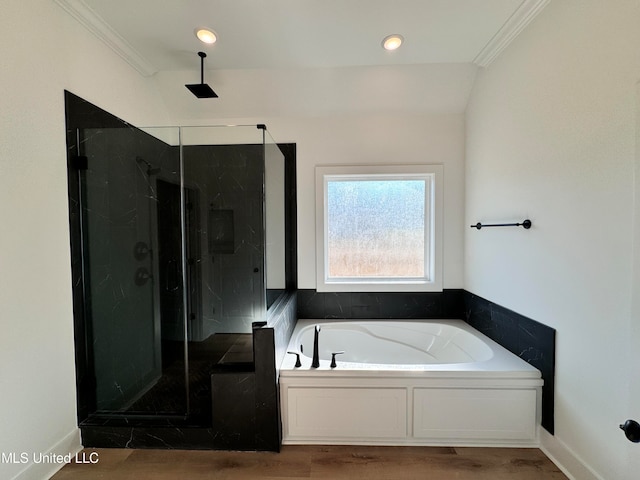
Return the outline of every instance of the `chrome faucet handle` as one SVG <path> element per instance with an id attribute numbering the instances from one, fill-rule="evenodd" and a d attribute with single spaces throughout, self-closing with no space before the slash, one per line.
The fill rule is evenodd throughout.
<path id="1" fill-rule="evenodd" d="M 330 368 L 336 368 L 337 365 L 336 364 L 335 356 L 340 354 L 344 354 L 346 352 L 342 351 L 338 351 L 338 352 L 331 352 L 332 358 L 330 365 Z"/>
<path id="2" fill-rule="evenodd" d="M 296 355 L 296 359 L 295 368 L 298 368 L 302 366 L 300 358 L 300 354 L 297 352 L 287 351 L 287 355 L 288 354 Z"/>

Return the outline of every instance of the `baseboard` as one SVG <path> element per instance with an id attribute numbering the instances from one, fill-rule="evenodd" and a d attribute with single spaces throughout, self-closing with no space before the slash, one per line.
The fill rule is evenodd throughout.
<path id="1" fill-rule="evenodd" d="M 79 428 L 74 428 L 71 432 L 45 452 L 41 452 L 44 458 L 50 458 L 57 461 L 52 462 L 44 461 L 36 463 L 32 456 L 30 463 L 18 474 L 11 480 L 19 480 L 48 479 L 52 476 L 65 465 L 64 461 L 58 462 L 57 456 L 75 458 L 75 455 L 82 450 L 80 432 Z M 36 452 L 37 458 L 39 459 L 40 452 Z"/>
<path id="2" fill-rule="evenodd" d="M 550 434 L 543 429 L 540 429 L 540 448 L 551 461 L 571 480 L 605 480 L 590 467 L 577 455 L 558 438 Z"/>

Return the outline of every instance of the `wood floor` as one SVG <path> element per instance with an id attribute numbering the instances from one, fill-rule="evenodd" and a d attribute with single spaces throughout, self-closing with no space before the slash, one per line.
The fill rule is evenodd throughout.
<path id="1" fill-rule="evenodd" d="M 89 449 L 78 455 L 78 459 L 98 459 L 97 463 L 69 463 L 54 476 L 52 480 L 85 480 L 104 479 L 115 480 L 170 479 L 199 480 L 208 479 L 225 480 L 248 479 L 271 480 L 318 479 L 415 480 L 526 480 L 567 479 L 539 449 L 416 447 L 315 446 L 283 446 L 281 453 L 165 450 Z"/>

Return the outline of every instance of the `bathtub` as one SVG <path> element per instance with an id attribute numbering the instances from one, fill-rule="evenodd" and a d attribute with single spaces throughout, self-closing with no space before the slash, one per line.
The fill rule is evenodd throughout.
<path id="1" fill-rule="evenodd" d="M 542 378 L 538 370 L 460 320 L 298 320 L 287 351 L 299 353 L 302 366 L 296 367 L 296 355 L 287 354 L 281 365 L 279 375 L 283 438 L 283 444 L 439 445 L 458 446 L 538 446 Z M 311 368 L 315 326 L 320 325 L 318 348 L 320 361 L 319 368 Z M 330 366 L 332 352 L 342 352 L 336 356 L 336 368 Z"/>

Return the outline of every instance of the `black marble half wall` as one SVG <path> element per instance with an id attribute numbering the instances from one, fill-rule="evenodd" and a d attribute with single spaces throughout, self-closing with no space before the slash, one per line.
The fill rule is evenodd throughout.
<path id="1" fill-rule="evenodd" d="M 258 323 L 253 327 L 253 361 L 245 361 L 243 352 L 235 352 L 231 361 L 220 362 L 210 375 L 212 420 L 210 426 L 195 426 L 186 424 L 179 418 L 156 419 L 150 424 L 147 419 L 132 417 L 124 422 L 117 418 L 94 419 L 81 425 L 83 445 L 87 447 L 108 448 L 151 448 L 280 451 L 281 435 L 276 360 L 276 341 L 274 328 Z M 289 308 L 295 308 L 295 293 Z"/>
<path id="2" fill-rule="evenodd" d="M 268 319 L 265 326 L 256 326 L 253 330 L 253 340 L 254 368 L 250 370 L 220 368 L 211 375 L 213 407 L 213 431 L 217 432 L 220 443 L 217 448 L 237 450 L 252 450 L 279 451 L 281 440 L 281 424 L 278 382 L 278 368 L 285 353 L 286 347 L 296 322 L 296 293 L 291 293 L 284 296 L 269 310 Z"/>

